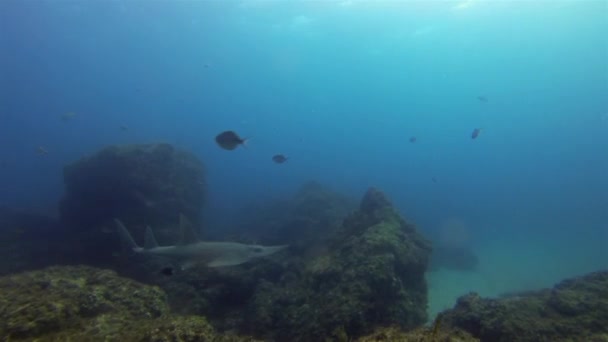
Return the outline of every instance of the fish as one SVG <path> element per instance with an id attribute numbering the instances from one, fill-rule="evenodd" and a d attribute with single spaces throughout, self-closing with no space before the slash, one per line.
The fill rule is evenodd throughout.
<path id="1" fill-rule="evenodd" d="M 433 176 L 431 179 L 433 183 L 437 183 L 437 178 Z"/>
<path id="2" fill-rule="evenodd" d="M 70 120 L 76 116 L 76 113 L 72 112 L 69 112 L 62 114 L 60 117 L 62 121 L 66 122 Z"/>
<path id="3" fill-rule="evenodd" d="M 475 128 L 471 134 L 471 138 L 474 139 L 476 139 L 479 135 L 482 129 L 483 128 Z"/>
<path id="4" fill-rule="evenodd" d="M 182 235 L 180 241 L 175 245 L 163 246 L 159 246 L 150 226 L 146 227 L 145 233 L 144 246 L 140 247 L 136 243 L 127 229 L 119 219 L 115 218 L 114 221 L 116 225 L 119 235 L 124 247 L 132 252 L 145 255 L 165 257 L 174 260 L 181 268 L 181 270 L 186 270 L 195 265 L 204 265 L 211 268 L 241 265 L 255 259 L 269 256 L 287 248 L 289 245 L 266 246 L 245 244 L 233 242 L 214 242 L 200 241 L 194 232 L 185 224 L 186 220 L 180 220 L 180 227 L 182 231 Z"/>
<path id="5" fill-rule="evenodd" d="M 121 125 L 120 128 L 122 131 L 126 131 L 130 128 L 126 125 Z"/>
<path id="6" fill-rule="evenodd" d="M 244 139 L 239 137 L 234 131 L 224 131 L 216 136 L 215 140 L 220 147 L 227 150 L 232 150 L 236 149 L 240 145 L 246 146 L 244 145 L 248 139 Z"/>
<path id="7" fill-rule="evenodd" d="M 486 96 L 482 95 L 478 96 L 477 95 L 477 99 L 481 102 L 486 103 L 488 102 L 488 98 Z"/>
<path id="8" fill-rule="evenodd" d="M 287 161 L 288 158 L 285 155 L 281 154 L 276 154 L 278 155 L 274 155 L 272 158 L 273 161 L 278 164 L 281 164 Z"/>
<path id="9" fill-rule="evenodd" d="M 132 190 L 131 193 L 133 199 L 139 202 L 146 207 L 151 208 L 157 205 L 156 204 L 156 203 L 147 197 L 141 192 L 137 190 Z"/>
<path id="10" fill-rule="evenodd" d="M 414 136 L 413 136 L 409 138 L 409 142 L 411 143 L 415 143 L 417 140 L 418 139 Z"/>
<path id="11" fill-rule="evenodd" d="M 39 146 L 36 151 L 37 154 L 43 156 L 48 154 L 48 150 L 43 146 Z"/>

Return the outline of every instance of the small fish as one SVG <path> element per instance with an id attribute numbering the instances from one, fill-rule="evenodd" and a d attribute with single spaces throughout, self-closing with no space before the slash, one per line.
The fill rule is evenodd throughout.
<path id="1" fill-rule="evenodd" d="M 138 201 L 146 207 L 150 208 L 155 206 L 156 204 L 155 202 L 151 200 L 147 197 L 141 192 L 137 190 L 132 190 L 131 193 L 134 199 Z"/>
<path id="2" fill-rule="evenodd" d="M 477 99 L 481 102 L 486 103 L 488 102 L 488 98 L 486 96 L 482 95 L 478 96 L 477 95 Z"/>
<path id="3" fill-rule="evenodd" d="M 418 139 L 414 136 L 413 136 L 409 138 L 409 142 L 411 143 L 415 143 L 417 140 Z"/>
<path id="4" fill-rule="evenodd" d="M 126 125 L 121 125 L 120 128 L 122 131 L 126 131 L 130 128 Z"/>
<path id="5" fill-rule="evenodd" d="M 437 183 L 437 178 L 433 176 L 431 179 L 433 183 Z"/>
<path id="6" fill-rule="evenodd" d="M 48 150 L 44 147 L 43 146 L 39 146 L 36 151 L 37 154 L 43 156 L 47 155 L 48 154 Z"/>
<path id="7" fill-rule="evenodd" d="M 63 114 L 59 117 L 65 122 L 66 122 L 70 120 L 76 116 L 76 113 L 72 112 L 68 112 Z"/>
<path id="8" fill-rule="evenodd" d="M 18 227 L 13 230 L 13 232 L 17 235 L 21 235 L 25 233 L 26 232 L 25 228 L 22 227 Z"/>
<path id="9" fill-rule="evenodd" d="M 170 266 L 169 266 L 161 269 L 160 272 L 161 274 L 166 276 L 170 276 L 174 275 L 174 268 Z"/>
<path id="10" fill-rule="evenodd" d="M 222 148 L 228 150 L 232 150 L 236 149 L 240 145 L 246 146 L 244 145 L 248 139 L 243 139 L 238 136 L 234 131 L 225 131 L 217 135 L 215 139 L 218 145 Z"/>
<path id="11" fill-rule="evenodd" d="M 281 154 L 276 154 L 278 155 L 274 155 L 272 158 L 273 161 L 278 164 L 281 164 L 287 161 L 288 158 L 285 155 Z"/>
<path id="12" fill-rule="evenodd" d="M 475 128 L 472 133 L 471 136 L 472 139 L 476 139 L 479 135 L 482 129 L 480 128 Z"/>

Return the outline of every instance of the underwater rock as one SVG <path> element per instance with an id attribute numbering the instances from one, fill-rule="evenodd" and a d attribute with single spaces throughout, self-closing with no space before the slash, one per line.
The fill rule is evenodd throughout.
<path id="1" fill-rule="evenodd" d="M 291 251 L 300 254 L 309 252 L 314 254 L 314 247 L 316 247 L 339 228 L 343 220 L 356 206 L 356 201 L 333 191 L 317 182 L 308 182 L 301 187 L 292 198 L 251 204 L 239 212 L 236 216 L 243 219 L 233 225 L 237 228 L 232 230 L 230 234 L 247 242 L 251 240 L 268 245 L 283 244 L 289 244 Z M 255 231 L 255 236 L 247 236 Z"/>
<path id="2" fill-rule="evenodd" d="M 204 166 L 193 154 L 175 148 L 168 144 L 151 144 L 149 145 L 130 145 L 106 147 L 94 155 L 84 158 L 64 168 L 65 194 L 60 203 L 61 220 L 71 229 L 79 242 L 75 246 L 81 249 L 81 259 L 95 265 L 107 265 L 99 260 L 107 260 L 113 251 L 120 250 L 120 243 L 116 235 L 113 219 L 118 217 L 128 226 L 137 241 L 143 241 L 145 225 L 150 225 L 161 243 L 169 244 L 177 239 L 179 231 L 176 226 L 180 212 L 195 223 L 199 224 L 203 207 L 206 187 Z M 90 254 L 90 250 L 95 250 L 94 255 Z"/>
<path id="3" fill-rule="evenodd" d="M 480 340 L 461 330 L 455 329 L 444 329 L 438 326 L 434 326 L 430 327 L 422 327 L 411 331 L 405 332 L 402 330 L 395 327 L 388 327 L 378 329 L 371 334 L 357 339 L 356 342 L 437 342 L 441 341 L 448 342 L 479 342 Z"/>
<path id="4" fill-rule="evenodd" d="M 602 271 L 563 281 L 552 288 L 536 291 L 529 291 L 519 294 L 512 293 L 497 299 L 484 299 L 473 293 L 460 297 L 454 308 L 439 314 L 444 325 L 462 329 L 483 341 L 571 341 L 606 341 L 608 337 L 608 271 Z"/>
<path id="5" fill-rule="evenodd" d="M 159 288 L 138 283 L 132 280 L 120 277 L 111 271 L 82 266 L 75 267 L 61 266 L 25 273 L 0 278 L 0 340 L 6 341 L 33 340 L 60 341 L 252 341 L 249 339 L 226 335 L 218 335 L 203 317 L 174 316 L 170 314 L 165 293 Z"/>
<path id="6" fill-rule="evenodd" d="M 364 197 L 358 210 L 346 218 L 341 226 L 330 239 L 325 253 L 306 261 L 298 272 L 285 273 L 280 282 L 261 281 L 247 310 L 246 329 L 262 337 L 271 330 L 273 339 L 284 341 L 348 340 L 371 333 L 376 327 L 394 325 L 408 330 L 426 322 L 427 288 L 424 275 L 430 255 L 430 243 L 417 233 L 414 227 L 403 220 L 382 193 L 375 189 L 370 189 Z"/>

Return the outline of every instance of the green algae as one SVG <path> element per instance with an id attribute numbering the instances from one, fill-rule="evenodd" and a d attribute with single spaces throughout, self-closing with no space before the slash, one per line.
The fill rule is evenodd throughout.
<path id="1" fill-rule="evenodd" d="M 45 269 L 0 278 L 0 340 L 5 341 L 143 341 L 252 341 L 251 339 L 230 335 L 218 334 L 204 317 L 174 315 L 170 313 L 165 293 L 160 288 L 141 284 L 129 279 L 117 276 L 115 272 L 84 266 L 58 266 Z"/>

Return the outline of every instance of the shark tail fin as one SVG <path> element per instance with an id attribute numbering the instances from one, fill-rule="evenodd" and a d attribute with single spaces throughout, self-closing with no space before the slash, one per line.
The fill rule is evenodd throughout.
<path id="1" fill-rule="evenodd" d="M 142 248 L 138 246 L 124 225 L 120 220 L 115 218 L 114 220 L 117 226 L 117 228 L 119 235 L 124 247 L 126 247 L 131 251 L 138 252 L 142 250 Z"/>
<path id="2" fill-rule="evenodd" d="M 147 226 L 145 231 L 144 250 L 155 248 L 159 246 L 153 233 L 152 229 L 148 226 Z"/>

